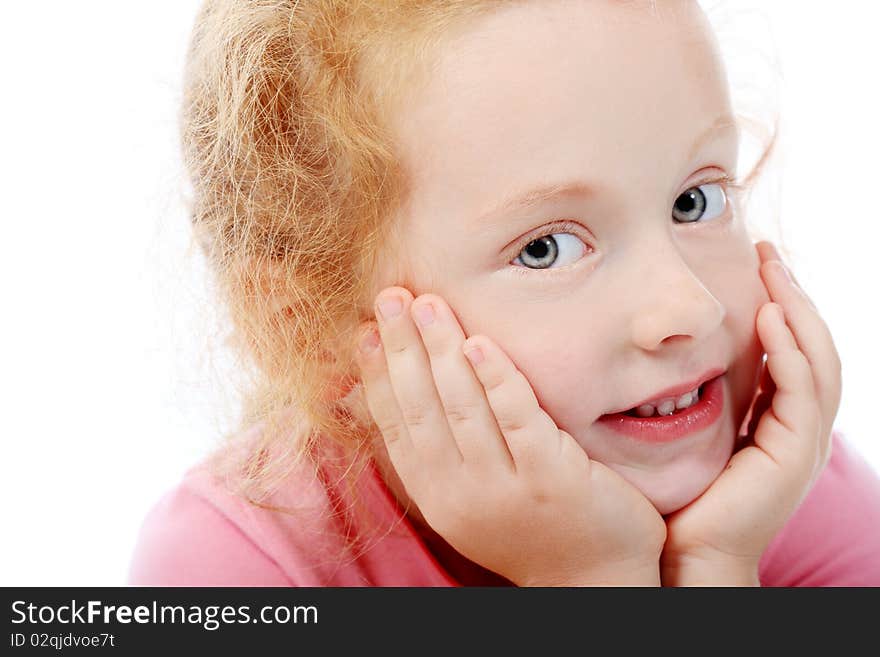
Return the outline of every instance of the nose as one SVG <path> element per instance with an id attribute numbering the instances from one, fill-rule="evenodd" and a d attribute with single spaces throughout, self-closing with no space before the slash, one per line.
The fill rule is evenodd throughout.
<path id="1" fill-rule="evenodd" d="M 712 334 L 723 321 L 726 311 L 722 303 L 711 293 L 673 245 L 660 250 L 652 249 L 652 253 L 640 259 L 641 266 L 630 267 L 629 271 L 639 271 L 638 277 L 634 280 L 628 295 L 632 303 L 632 340 L 641 349 L 653 351 L 665 344 L 690 340 L 699 343 Z"/>

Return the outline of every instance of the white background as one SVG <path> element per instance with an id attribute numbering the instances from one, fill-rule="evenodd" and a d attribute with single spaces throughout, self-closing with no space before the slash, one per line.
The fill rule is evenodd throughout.
<path id="1" fill-rule="evenodd" d="M 214 324 L 198 256 L 190 252 L 177 141 L 177 117 L 184 50 L 198 3 L 193 0 L 156 3 L 90 2 L 5 3 L 0 10 L 0 42 L 2 155 L 0 159 L 3 319 L 0 329 L 0 397 L 3 407 L 0 495 L 4 524 L 0 578 L 1 585 L 122 585 L 139 525 L 148 508 L 212 445 L 234 414 L 234 395 L 227 389 L 222 356 L 207 357 L 205 345 Z M 879 3 L 850 0 L 833 3 L 727 0 L 715 16 L 728 16 L 718 32 L 731 47 L 729 67 L 749 83 L 762 81 L 753 52 L 758 33 L 783 66 L 777 92 L 755 93 L 755 100 L 778 102 L 783 116 L 783 152 L 778 161 L 783 191 L 778 218 L 797 275 L 832 329 L 844 366 L 843 402 L 836 424 L 880 471 L 880 442 L 871 416 L 876 402 L 878 245 L 877 152 L 880 147 L 878 84 L 874 63 L 880 60 Z"/>

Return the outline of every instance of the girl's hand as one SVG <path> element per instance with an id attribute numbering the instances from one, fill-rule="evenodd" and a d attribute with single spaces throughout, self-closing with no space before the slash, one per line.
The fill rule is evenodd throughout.
<path id="1" fill-rule="evenodd" d="M 767 355 L 760 392 L 755 401 L 744 447 L 733 455 L 726 469 L 700 498 L 667 518 L 668 539 L 661 559 L 663 585 L 728 584 L 740 583 L 758 585 L 758 563 L 763 552 L 806 495 L 830 457 L 832 425 L 839 406 L 841 394 L 841 363 L 828 328 L 810 299 L 788 275 L 774 246 L 767 241 L 756 245 L 761 259 L 761 274 L 773 302 L 763 305 L 757 315 L 757 332 Z"/>
<path id="2" fill-rule="evenodd" d="M 499 347 L 483 335 L 467 339 L 451 310 L 438 295 L 425 294 L 414 300 L 407 290 L 397 287 L 384 290 L 378 297 L 378 326 L 381 339 L 372 352 L 357 351 L 369 409 L 381 432 L 393 466 L 428 524 L 462 555 L 520 586 L 607 584 L 659 585 L 659 557 L 665 538 L 666 526 L 652 504 L 636 489 L 609 468 L 590 460 L 571 435 L 559 429 L 539 404 L 529 382 Z M 433 309 L 433 319 L 418 327 L 414 319 L 427 316 Z M 469 364 L 464 351 L 473 349 L 473 365 Z"/>

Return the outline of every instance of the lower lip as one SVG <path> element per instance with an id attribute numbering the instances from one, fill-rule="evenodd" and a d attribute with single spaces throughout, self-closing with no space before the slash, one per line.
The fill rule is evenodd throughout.
<path id="1" fill-rule="evenodd" d="M 616 432 L 646 443 L 667 443 L 689 436 L 714 425 L 720 419 L 724 403 L 723 374 L 705 383 L 699 402 L 680 413 L 667 416 L 655 416 L 648 418 L 631 417 L 623 413 L 605 415 L 599 418 L 598 422 Z"/>

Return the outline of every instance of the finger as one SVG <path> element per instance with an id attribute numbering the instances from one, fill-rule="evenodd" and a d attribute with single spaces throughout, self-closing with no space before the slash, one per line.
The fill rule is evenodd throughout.
<path id="1" fill-rule="evenodd" d="M 451 467 L 461 463 L 462 457 L 449 427 L 443 407 L 434 382 L 429 360 L 418 331 L 412 321 L 410 307 L 413 297 L 405 288 L 396 287 L 381 291 L 377 298 L 376 314 L 391 385 L 414 450 L 419 453 L 423 461 L 437 467 Z"/>
<path id="2" fill-rule="evenodd" d="M 780 261 L 769 261 L 761 267 L 761 272 L 772 299 L 784 308 L 790 329 L 803 353 L 811 365 L 817 396 L 820 402 L 822 413 L 829 423 L 828 433 L 830 438 L 830 423 L 836 415 L 839 407 L 841 386 L 841 361 L 828 326 L 818 313 L 815 307 L 790 278 L 786 269 Z"/>
<path id="3" fill-rule="evenodd" d="M 759 254 L 761 264 L 775 260 L 785 263 L 777 248 L 772 242 L 766 241 L 761 241 L 756 244 L 756 248 Z M 815 307 L 815 305 L 799 283 L 790 268 L 786 265 L 789 273 L 796 286 L 798 287 L 810 303 Z"/>
<path id="4" fill-rule="evenodd" d="M 830 456 L 831 429 L 840 404 L 842 384 L 841 378 L 842 366 L 839 354 L 830 336 L 830 330 L 828 334 L 830 348 L 828 361 L 821 365 L 819 370 L 814 369 L 814 379 L 818 387 L 817 391 L 820 401 L 825 425 L 824 430 L 824 438 L 826 454 Z M 775 246 L 770 242 L 764 242 L 759 245 L 759 253 L 762 253 L 762 260 L 783 260 Z M 803 289 L 789 266 L 785 264 L 785 269 L 793 283 L 809 302 L 818 315 L 819 313 L 815 304 Z M 806 356 L 813 362 L 815 361 L 809 352 Z"/>
<path id="5" fill-rule="evenodd" d="M 785 321 L 784 314 L 779 304 L 768 303 L 758 313 L 757 325 L 759 337 L 767 353 L 767 366 L 777 389 L 773 397 L 769 411 L 761 415 L 754 437 L 756 445 L 768 454 L 780 465 L 804 462 L 803 456 L 808 455 L 810 464 L 818 448 L 819 421 L 815 389 L 810 364 L 799 348 Z"/>
<path id="6" fill-rule="evenodd" d="M 563 436 L 550 416 L 541 408 L 530 384 L 524 375 L 501 349 L 485 336 L 471 336 L 465 342 L 463 347 L 485 392 L 488 401 L 514 462 L 515 469 L 519 472 L 534 472 L 542 468 L 565 448 Z"/>
<path id="7" fill-rule="evenodd" d="M 356 351 L 356 362 L 359 367 L 364 388 L 364 397 L 370 412 L 381 433 L 392 464 L 405 485 L 412 473 L 418 471 L 417 455 L 414 451 L 410 437 L 397 402 L 389 376 L 379 333 L 375 323 L 370 322 L 358 337 L 358 347 Z"/>
<path id="8" fill-rule="evenodd" d="M 411 306 L 414 318 L 427 352 L 436 387 L 444 408 L 448 423 L 465 463 L 502 465 L 513 471 L 513 459 L 501 434 L 483 388 L 463 352 L 463 346 L 466 336 L 453 312 L 438 295 L 421 295 Z"/>
<path id="9" fill-rule="evenodd" d="M 780 281 L 786 283 L 786 287 L 789 291 L 789 296 L 798 296 L 804 301 L 806 305 L 810 306 L 817 315 L 819 312 L 812 300 L 797 281 L 789 266 L 783 261 L 775 247 L 769 242 L 759 242 L 762 246 L 758 251 L 761 255 L 761 265 L 760 269 L 762 273 L 769 269 L 782 275 Z"/>
<path id="10" fill-rule="evenodd" d="M 768 270 L 765 277 L 765 285 L 773 285 L 773 289 L 768 288 L 772 298 L 783 305 L 788 316 L 795 320 L 793 330 L 798 339 L 798 325 L 804 323 L 797 321 L 796 307 L 789 308 L 785 302 L 793 300 L 792 290 L 801 295 L 803 299 L 807 301 L 816 315 L 812 323 L 819 327 L 811 332 L 824 335 L 826 351 L 828 357 L 825 362 L 819 357 L 813 358 L 810 347 L 802 344 L 801 346 L 811 363 L 818 364 L 821 369 L 821 373 L 828 372 L 832 373 L 841 369 L 840 358 L 827 325 L 821 318 L 816 306 L 800 285 L 789 266 L 784 263 L 775 245 L 767 241 L 762 241 L 756 245 L 762 260 L 762 273 L 764 273 L 763 263 L 776 261 L 782 264 L 781 269 L 778 264 L 768 265 Z M 831 377 L 829 384 L 839 392 L 840 386 L 839 377 Z M 779 299 L 773 297 L 774 293 L 779 293 Z M 816 383 L 822 384 L 821 380 Z"/>

